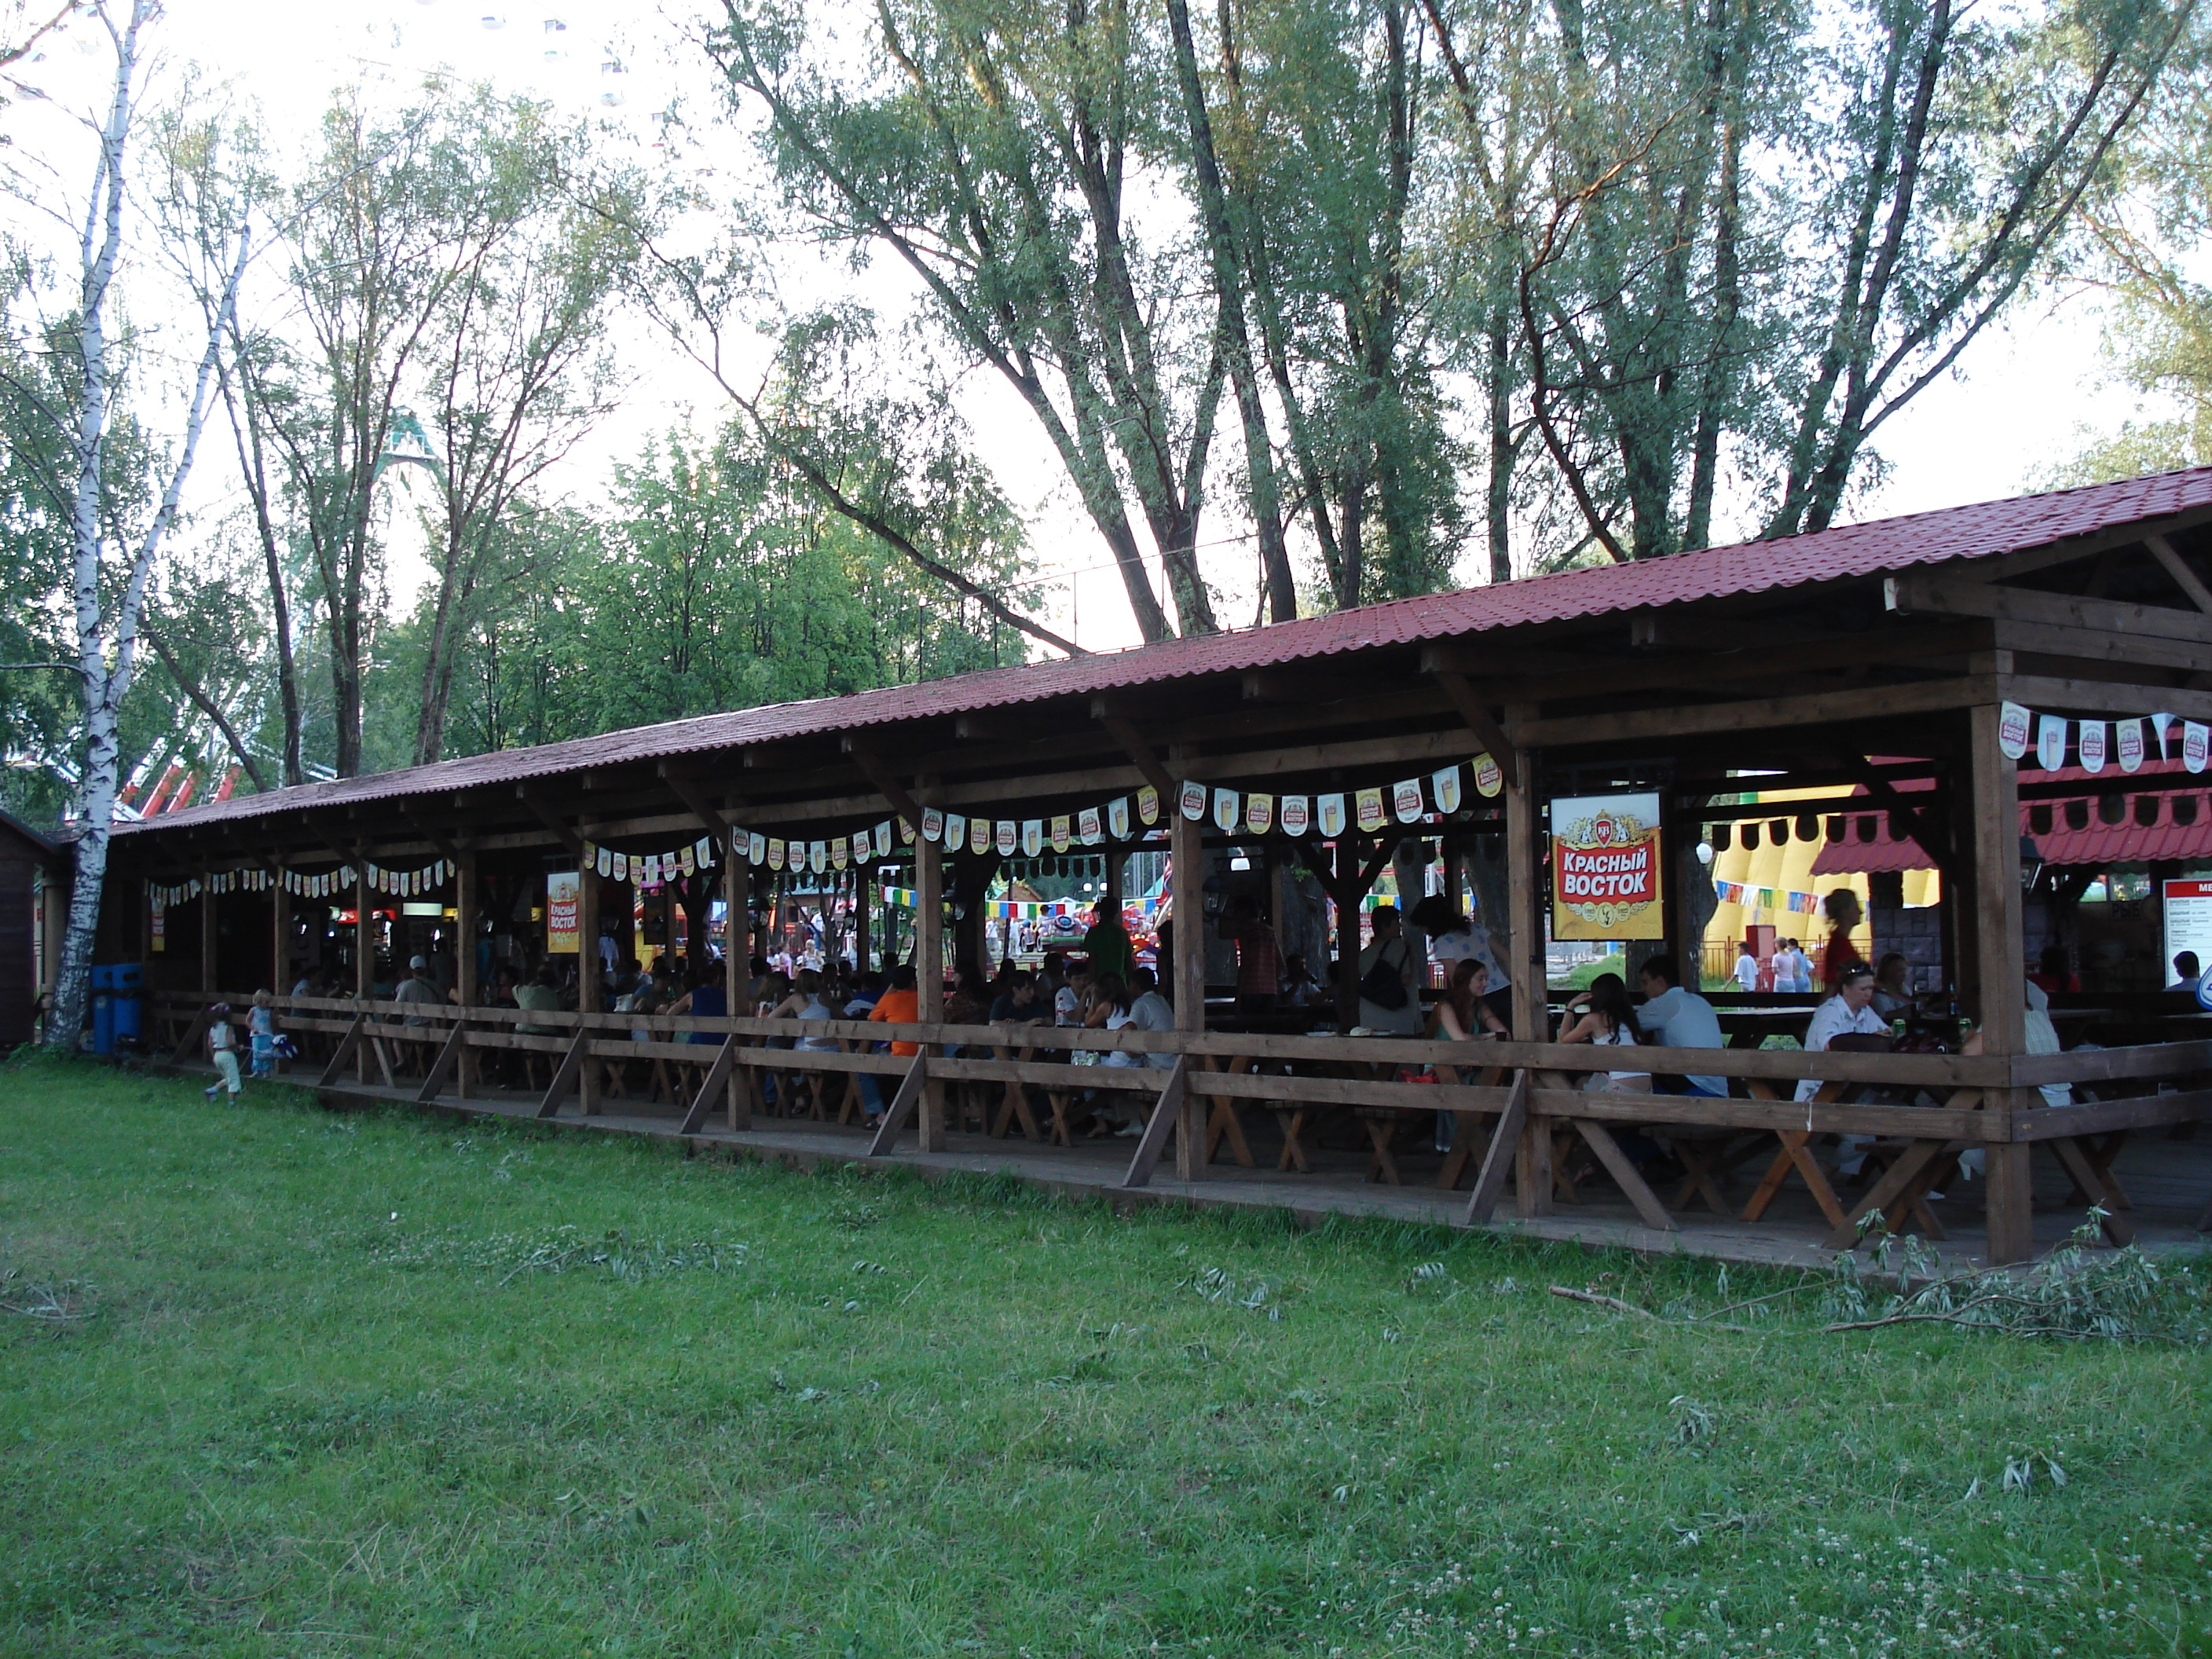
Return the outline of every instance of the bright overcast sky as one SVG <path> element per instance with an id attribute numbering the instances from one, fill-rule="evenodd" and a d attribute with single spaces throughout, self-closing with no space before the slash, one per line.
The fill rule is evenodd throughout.
<path id="1" fill-rule="evenodd" d="M 644 144 L 654 131 L 651 116 L 677 96 L 702 113 L 716 88 L 695 44 L 707 15 L 693 8 L 620 5 L 600 0 L 171 0 L 159 41 L 172 66 L 194 60 L 260 105 L 276 131 L 307 131 L 331 88 L 367 74 L 404 86 L 441 66 L 603 117 Z M 1877 439 L 1891 471 L 1854 516 L 1882 516 L 2015 494 L 2081 447 L 2084 428 L 2108 429 L 2132 411 L 2129 394 L 2100 387 L 2095 320 L 2084 304 L 2019 312 L 2011 331 L 1978 342 L 1951 377 L 1925 393 Z M 1037 493 L 1055 471 L 1025 417 L 981 388 L 969 412 L 1011 496 L 1031 510 L 1035 552 L 1043 569 L 1062 580 L 1047 620 L 1093 649 L 1136 642 L 1118 576 L 1064 488 Z M 621 415 L 573 459 L 563 490 L 586 500 L 598 492 L 611 461 L 635 453 L 647 434 L 678 422 L 718 422 L 718 393 L 671 349 L 639 384 Z M 1206 556 L 1224 589 L 1224 619 L 1249 619 L 1254 602 L 1249 557 L 1220 546 Z M 231 490 L 225 443 L 204 449 L 198 496 L 213 503 Z M 53 88 L 100 68 L 95 56 L 64 45 L 52 53 Z M 659 358 L 656 341 L 645 336 L 636 347 Z M 1215 518 L 1213 535 L 1233 535 L 1236 527 Z M 410 575 L 398 569 L 394 587 L 404 592 Z"/>

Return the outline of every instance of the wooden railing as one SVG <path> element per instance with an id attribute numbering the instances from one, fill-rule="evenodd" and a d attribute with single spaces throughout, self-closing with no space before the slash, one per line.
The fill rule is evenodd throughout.
<path id="1" fill-rule="evenodd" d="M 994 1133 L 1042 1134 L 1031 1097 L 1051 1101 L 1056 1139 L 1066 1139 L 1061 1107 L 1072 1095 L 1136 1096 L 1146 1126 L 1123 1184 L 1144 1185 L 1174 1136 L 1178 1172 L 1198 1180 L 1223 1148 L 1250 1163 L 1238 1105 L 1273 1110 L 1285 1138 L 1284 1168 L 1306 1169 L 1301 1132 L 1312 1114 L 1344 1109 L 1364 1117 L 1452 1112 L 1468 1139 L 1438 1184 L 1475 1176 L 1468 1218 L 1486 1218 L 1511 1177 L 1521 1214 L 1548 1213 L 1554 1197 L 1553 1159 L 1574 1139 L 1584 1141 L 1650 1224 L 1672 1228 L 1674 1218 L 1620 1151 L 1613 1131 L 1632 1125 L 1690 1148 L 1697 1137 L 1775 1136 L 1778 1150 L 1745 1218 L 1755 1219 L 1793 1172 L 1810 1188 L 1832 1224 L 1831 1243 L 1848 1245 L 1868 1210 L 1914 1210 L 1935 1226 L 1908 1178 L 1848 1211 L 1814 1163 L 1808 1144 L 1826 1133 L 1875 1137 L 1907 1148 L 1889 1167 L 1942 1170 L 1963 1146 L 2048 1142 L 2119 1237 L 2128 1231 L 2100 1136 L 2212 1117 L 2212 1040 L 2021 1057 L 1753 1049 L 1595 1049 L 1585 1045 L 1223 1032 L 1190 1033 L 574 1012 L 286 997 L 275 1012 L 322 1085 L 337 1085 L 349 1070 L 430 1102 L 477 1088 L 487 1062 L 521 1072 L 548 1118 L 574 1100 L 587 1116 L 601 1109 L 611 1066 L 658 1066 L 690 1134 L 719 1109 L 729 1130 L 749 1129 L 766 1074 L 826 1097 L 834 1079 L 875 1075 L 885 1109 L 869 1154 L 886 1155 L 910 1124 L 927 1151 L 943 1146 L 944 1085 L 1000 1085 Z M 1625 1062 L 1657 1075 L 1728 1078 L 1730 1098 L 1580 1089 L 1574 1074 Z M 154 994 L 151 1009 L 174 1060 L 203 1051 L 210 994 Z M 2055 1083 L 2075 1087 L 2076 1103 L 2051 1107 L 2037 1091 Z M 1370 1128 L 1379 1163 L 1395 1179 L 1387 1136 Z M 801 1037 L 837 1043 L 834 1051 L 776 1046 Z M 846 1088 L 835 1115 L 849 1122 L 858 1091 Z M 246 1000 L 236 998 L 229 1018 L 243 1026 Z M 913 1056 L 887 1052 L 892 1042 L 916 1046 Z"/>

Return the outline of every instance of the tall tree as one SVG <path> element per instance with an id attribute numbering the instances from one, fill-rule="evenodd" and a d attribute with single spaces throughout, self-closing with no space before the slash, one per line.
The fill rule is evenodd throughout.
<path id="1" fill-rule="evenodd" d="M 140 128 L 143 33 L 160 13 L 156 0 L 131 0 L 127 13 L 103 3 L 93 14 L 112 48 L 114 70 L 109 101 L 90 125 L 96 141 L 86 195 L 68 206 L 78 226 L 70 401 L 65 410 L 70 470 L 71 613 L 82 715 L 82 750 L 72 811 L 78 823 L 73 885 L 47 1041 L 55 1047 L 74 1050 L 82 1025 L 118 780 L 120 710 L 137 672 L 141 615 L 191 467 L 215 388 L 228 325 L 253 246 L 243 201 L 225 198 L 203 204 L 204 214 L 231 227 L 229 258 L 185 402 L 186 412 L 173 452 L 148 480 L 153 508 L 125 538 L 103 510 L 115 497 L 108 440 L 116 423 L 122 342 L 117 320 L 127 236 L 136 226 L 127 185 Z"/>
<path id="2" fill-rule="evenodd" d="M 1171 623 L 1151 587 L 1134 524 L 1141 520 L 1163 566 L 1181 631 L 1207 632 L 1217 627 L 1212 593 L 1199 567 L 1199 526 L 1227 362 L 1204 278 L 1182 238 L 1145 238 L 1132 202 L 1133 175 L 1162 143 L 1152 83 L 1159 64 L 1158 38 L 1126 0 L 1082 1 L 1060 9 L 953 0 L 878 1 L 863 62 L 854 63 L 848 43 L 793 28 L 787 15 L 726 0 L 725 25 L 709 44 L 732 88 L 764 116 L 773 161 L 811 237 L 894 258 L 918 279 L 935 320 L 972 362 L 994 370 L 1032 416 L 1114 557 L 1142 636 L 1165 638 Z"/>

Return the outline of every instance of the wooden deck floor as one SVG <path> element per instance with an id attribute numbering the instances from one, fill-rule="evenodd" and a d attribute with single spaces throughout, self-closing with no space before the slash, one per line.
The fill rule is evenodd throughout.
<path id="1" fill-rule="evenodd" d="M 927 1177 L 956 1172 L 1008 1173 L 1046 1188 L 1133 1206 L 1160 1203 L 1281 1210 L 1312 1224 L 1332 1213 L 1460 1225 L 1468 1194 L 1444 1192 L 1433 1184 L 1443 1159 L 1427 1148 L 1428 1136 L 1403 1131 L 1398 1157 L 1406 1185 L 1368 1182 L 1364 1147 L 1310 1146 L 1311 1173 L 1278 1173 L 1273 1167 L 1280 1143 L 1265 1112 L 1243 1115 L 1256 1167 L 1243 1168 L 1224 1153 L 1199 1182 L 1179 1182 L 1168 1157 L 1145 1188 L 1121 1188 L 1133 1141 L 1109 1137 L 1060 1147 L 971 1133 L 951 1134 L 945 1152 L 922 1155 L 909 1133 L 887 1158 L 867 1160 L 868 1135 L 857 1127 L 763 1116 L 748 1131 L 731 1132 L 717 1120 L 689 1137 L 680 1135 L 681 1111 L 617 1098 L 586 1119 L 572 1097 L 549 1127 L 684 1141 L 693 1155 L 757 1158 L 803 1169 L 830 1162 L 909 1169 Z M 1712 1215 L 1700 1202 L 1674 1212 L 1678 1228 L 1670 1233 L 1644 1225 L 1601 1174 L 1583 1182 L 1583 1203 L 1559 1203 L 1550 1217 L 1517 1218 L 1510 1190 L 1488 1230 L 1526 1237 L 1767 1266 L 1819 1267 L 1832 1258 L 1820 1242 L 1827 1228 L 1811 1197 L 1794 1179 L 1759 1224 Z M 2175 1140 L 2160 1129 L 2137 1136 L 2113 1164 L 2135 1206 L 2129 1213 L 2147 1252 L 2205 1247 L 2195 1224 L 2212 1192 L 2212 1135 Z M 395 1104 L 428 1113 L 535 1121 L 537 1095 L 492 1088 L 417 1106 L 412 1088 L 349 1084 L 319 1091 L 333 1109 Z M 1979 1182 L 1959 1182 L 1932 1208 L 1949 1239 L 1933 1249 L 1958 1267 L 1981 1263 L 1986 1242 Z M 2056 1244 L 2083 1220 L 2081 1208 L 2066 1202 L 2071 1184 L 2046 1151 L 2035 1158 L 2035 1233 L 2039 1249 Z M 1763 1156 L 1735 1176 L 1725 1194 L 1740 1207 L 1765 1162 Z M 176 1068 L 212 1078 L 209 1066 Z"/>

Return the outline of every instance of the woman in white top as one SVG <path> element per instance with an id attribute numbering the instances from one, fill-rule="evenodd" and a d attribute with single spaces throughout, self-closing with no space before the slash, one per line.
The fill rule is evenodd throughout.
<path id="1" fill-rule="evenodd" d="M 768 1018 L 790 1018 L 799 1021 L 828 1022 L 836 1017 L 824 998 L 822 975 L 813 969 L 803 969 L 796 975 L 792 993 L 767 1012 Z M 795 1050 L 808 1052 L 836 1052 L 839 1046 L 833 1038 L 802 1036 L 791 1045 Z"/>
<path id="2" fill-rule="evenodd" d="M 1569 1018 L 1558 1040 L 1563 1043 L 1589 1042 L 1595 1046 L 1637 1047 L 1634 1016 L 1622 977 L 1610 973 L 1595 976 L 1587 991 L 1568 1004 Z M 1649 1072 L 1610 1071 L 1590 1075 L 1584 1085 L 1587 1090 L 1650 1092 L 1652 1082 Z"/>

